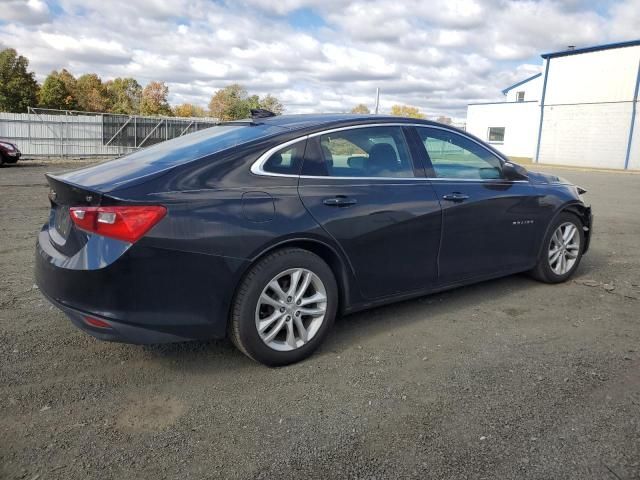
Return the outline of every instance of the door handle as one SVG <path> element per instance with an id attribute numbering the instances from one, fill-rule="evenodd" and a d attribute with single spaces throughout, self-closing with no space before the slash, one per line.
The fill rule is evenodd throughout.
<path id="1" fill-rule="evenodd" d="M 452 192 L 454 193 L 447 194 L 443 196 L 443 199 L 446 200 L 454 202 L 462 202 L 470 198 L 469 195 L 463 194 L 459 192 Z"/>
<path id="2" fill-rule="evenodd" d="M 328 198 L 323 200 L 323 203 L 328 206 L 339 207 L 345 207 L 353 205 L 357 203 L 356 199 L 347 197 L 342 195 L 339 195 L 334 197 Z"/>

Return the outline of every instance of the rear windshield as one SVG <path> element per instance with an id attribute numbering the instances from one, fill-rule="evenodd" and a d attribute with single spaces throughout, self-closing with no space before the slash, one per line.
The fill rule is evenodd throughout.
<path id="1" fill-rule="evenodd" d="M 212 154 L 240 144 L 282 132 L 287 128 L 271 125 L 248 125 L 222 125 L 216 126 L 154 145 L 113 160 L 95 166 L 56 176 L 62 179 L 81 186 L 96 188 L 105 191 L 111 190 L 130 180 L 144 176 Z"/>

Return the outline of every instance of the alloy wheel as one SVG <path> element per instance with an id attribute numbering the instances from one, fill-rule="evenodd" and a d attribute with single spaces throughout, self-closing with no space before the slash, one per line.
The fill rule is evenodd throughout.
<path id="1" fill-rule="evenodd" d="M 577 226 L 570 222 L 565 222 L 556 229 L 550 240 L 548 252 L 548 261 L 552 271 L 557 275 L 564 275 L 572 269 L 578 258 L 580 250 L 580 235 Z"/>
<path id="2" fill-rule="evenodd" d="M 258 333 L 263 342 L 269 347 L 278 351 L 290 351 L 301 347 L 314 337 L 322 325 L 327 309 L 327 296 L 325 286 L 318 276 L 310 270 L 302 268 L 293 268 L 282 272 L 274 277 L 262 291 L 257 304 L 255 314 L 255 322 Z"/>

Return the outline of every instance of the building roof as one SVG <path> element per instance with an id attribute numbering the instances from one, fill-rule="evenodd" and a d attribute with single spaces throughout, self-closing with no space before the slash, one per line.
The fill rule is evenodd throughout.
<path id="1" fill-rule="evenodd" d="M 536 74 L 526 79 L 512 85 L 501 91 L 505 95 L 512 89 L 524 84 L 541 76 L 541 72 Z"/>
<path id="2" fill-rule="evenodd" d="M 635 46 L 640 46 L 640 39 L 628 41 L 615 43 L 605 44 L 582 48 L 570 49 L 555 52 L 545 53 L 541 55 L 542 58 L 547 59 L 578 54 L 587 53 L 604 50 L 612 49 Z"/>

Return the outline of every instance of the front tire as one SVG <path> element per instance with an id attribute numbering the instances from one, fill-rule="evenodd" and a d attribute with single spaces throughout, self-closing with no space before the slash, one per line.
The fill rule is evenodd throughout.
<path id="1" fill-rule="evenodd" d="M 320 257 L 306 250 L 295 248 L 287 248 L 270 254 L 253 266 L 241 283 L 235 296 L 231 315 L 229 333 L 231 340 L 241 351 L 254 360 L 269 366 L 281 366 L 297 362 L 311 355 L 324 340 L 335 318 L 338 301 L 336 281 L 331 269 Z"/>
<path id="2" fill-rule="evenodd" d="M 534 278 L 546 283 L 562 283 L 571 277 L 577 269 L 581 260 L 584 249 L 585 240 L 584 236 L 583 225 L 579 218 L 575 215 L 564 211 L 553 221 L 545 238 L 538 263 L 531 273 Z"/>

